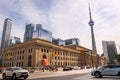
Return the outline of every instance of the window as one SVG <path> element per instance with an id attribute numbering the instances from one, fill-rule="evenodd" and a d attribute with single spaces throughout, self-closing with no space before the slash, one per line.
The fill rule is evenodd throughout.
<path id="1" fill-rule="evenodd" d="M 21 61 L 21 57 L 20 55 L 20 59 Z"/>
<path id="2" fill-rule="evenodd" d="M 44 52 L 46 52 L 46 49 L 44 49 Z"/>
<path id="3" fill-rule="evenodd" d="M 49 51 L 50 50 L 47 50 L 47 54 Z"/>
<path id="4" fill-rule="evenodd" d="M 57 58 L 58 57 L 55 57 L 55 61 Z"/>
<path id="5" fill-rule="evenodd" d="M 23 66 L 23 61 L 22 64 L 21 66 Z"/>
<path id="6" fill-rule="evenodd" d="M 16 67 L 16 68 L 13 69 L 15 70 L 24 70 L 20 67 Z"/>
<path id="7" fill-rule="evenodd" d="M 41 52 L 43 52 L 43 49 L 41 49 Z"/>
<path id="8" fill-rule="evenodd" d="M 24 51 L 23 49 L 23 53 L 24 55 Z"/>
<path id="9" fill-rule="evenodd" d="M 59 56 L 58 59 L 59 61 Z"/>
<path id="10" fill-rule="evenodd" d="M 22 59 L 24 59 L 24 56 L 22 56 Z"/>
<path id="11" fill-rule="evenodd" d="M 31 67 L 32 65 L 32 56 L 30 54 L 28 57 L 28 66 Z"/>

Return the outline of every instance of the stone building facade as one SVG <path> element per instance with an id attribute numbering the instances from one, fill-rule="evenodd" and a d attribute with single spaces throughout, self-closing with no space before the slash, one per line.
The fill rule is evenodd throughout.
<path id="1" fill-rule="evenodd" d="M 22 43 L 17 45 L 12 46 L 5 48 L 2 49 L 2 54 L 1 52 L 2 60 L 2 66 L 9 67 L 15 66 L 26 67 L 40 67 L 42 66 L 42 62 L 41 62 L 43 58 L 43 55 L 47 55 L 46 56 L 49 62 L 48 65 L 51 66 L 55 65 L 58 66 L 95 66 L 96 62 L 97 64 L 96 59 L 99 58 L 95 56 L 97 55 L 95 54 L 90 50 L 86 48 L 76 45 L 65 46 L 61 46 L 54 44 L 51 42 L 47 41 L 37 38 L 35 39 L 33 39 Z"/>

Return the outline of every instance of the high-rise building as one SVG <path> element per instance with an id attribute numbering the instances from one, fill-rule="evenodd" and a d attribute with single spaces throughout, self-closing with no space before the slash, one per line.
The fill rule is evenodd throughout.
<path id="1" fill-rule="evenodd" d="M 14 45 L 19 44 L 21 43 L 21 39 L 18 37 L 11 37 L 10 41 L 10 45 Z"/>
<path id="2" fill-rule="evenodd" d="M 80 40 L 77 38 L 72 38 L 70 39 L 66 39 L 65 41 L 65 45 L 79 45 Z"/>
<path id="3" fill-rule="evenodd" d="M 36 27 L 36 31 L 33 32 L 33 38 L 32 36 L 33 40 L 35 38 L 39 38 L 52 42 L 52 33 L 51 32 L 44 29 L 43 29 L 41 24 L 37 24 Z"/>
<path id="4" fill-rule="evenodd" d="M 90 18 L 89 25 L 91 29 L 91 33 L 92 45 L 92 51 L 93 49 L 94 53 L 97 53 L 96 45 L 95 40 L 93 28 L 94 24 L 94 20 L 93 22 L 91 12 L 90 6 L 89 4 L 89 14 Z"/>
<path id="5" fill-rule="evenodd" d="M 103 53 L 109 63 L 112 63 L 116 60 L 117 56 L 117 52 L 116 45 L 114 41 L 102 41 L 103 49 Z"/>
<path id="6" fill-rule="evenodd" d="M 32 39 L 32 37 L 34 29 L 34 24 L 26 24 L 26 26 L 24 36 L 24 41 L 26 41 Z"/>
<path id="7" fill-rule="evenodd" d="M 53 43 L 58 45 L 65 46 L 65 40 L 59 39 L 60 38 L 56 39 L 53 38 L 52 41 Z"/>
<path id="8" fill-rule="evenodd" d="M 42 26 L 41 24 L 36 24 L 36 31 L 37 31 L 41 30 Z"/>
<path id="9" fill-rule="evenodd" d="M 57 38 L 59 39 L 54 39 L 51 41 L 55 44 L 63 46 L 70 45 L 79 45 L 80 40 L 77 38 L 72 38 L 64 40 Z"/>
<path id="10" fill-rule="evenodd" d="M 10 44 L 10 37 L 12 24 L 12 20 L 8 18 L 6 18 L 4 22 L 3 30 L 2 37 L 1 45 L 1 49 L 9 46 Z"/>

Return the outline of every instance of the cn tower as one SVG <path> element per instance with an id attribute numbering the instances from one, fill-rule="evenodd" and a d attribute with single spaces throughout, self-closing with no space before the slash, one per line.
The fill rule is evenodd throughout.
<path id="1" fill-rule="evenodd" d="M 92 50 L 95 51 L 93 52 L 97 54 L 96 45 L 95 40 L 93 27 L 94 25 L 94 21 L 92 19 L 91 11 L 90 6 L 89 4 L 89 14 L 90 18 L 89 25 L 91 29 L 91 33 L 92 45 Z"/>

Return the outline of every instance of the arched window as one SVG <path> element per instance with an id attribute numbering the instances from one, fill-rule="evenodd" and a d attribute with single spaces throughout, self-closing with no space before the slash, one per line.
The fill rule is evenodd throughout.
<path id="1" fill-rule="evenodd" d="M 33 66 L 31 65 L 32 63 L 32 56 L 30 54 L 28 57 L 28 67 L 29 67 Z"/>

